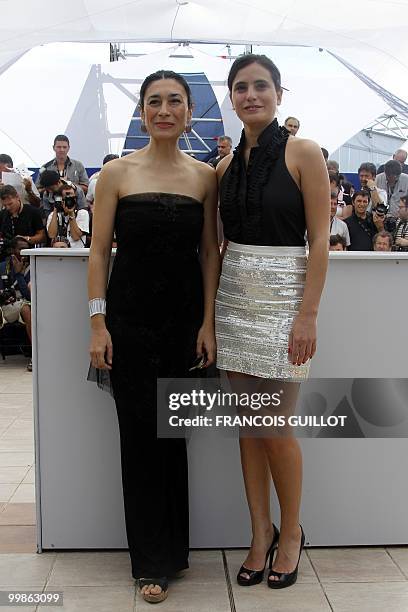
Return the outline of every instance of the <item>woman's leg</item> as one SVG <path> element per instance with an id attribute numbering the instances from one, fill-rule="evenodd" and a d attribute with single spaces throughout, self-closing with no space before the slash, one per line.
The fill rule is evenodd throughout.
<path id="1" fill-rule="evenodd" d="M 259 437 L 240 437 L 241 460 L 248 503 L 251 516 L 253 538 L 251 548 L 243 565 L 252 569 L 261 569 L 265 561 L 265 555 L 272 540 L 273 532 L 271 524 L 269 504 L 270 494 L 270 475 L 272 477 L 279 501 L 281 513 L 281 533 L 277 555 L 274 562 L 273 569 L 280 572 L 291 572 L 295 567 L 298 559 L 301 534 L 299 519 L 302 479 L 302 459 L 300 445 L 288 426 L 284 428 L 274 427 L 262 431 Z M 295 413 L 300 384 L 269 380 L 258 380 L 259 386 L 255 387 L 255 377 L 229 371 L 228 375 L 233 391 L 239 393 L 263 392 L 272 395 L 280 392 L 281 404 L 274 414 L 287 417 Z"/>
<path id="2" fill-rule="evenodd" d="M 270 513 L 270 471 L 268 463 L 268 459 L 262 439 L 258 438 L 242 438 L 240 440 L 241 462 L 248 504 L 251 518 L 252 532 L 252 540 L 250 549 L 244 563 L 245 567 L 252 570 L 260 570 L 264 567 L 266 553 L 274 536 Z M 248 385 L 254 382 L 254 377 L 230 371 L 228 375 L 232 390 L 237 393 L 248 391 Z M 243 577 L 247 578 L 248 574 L 242 573 Z"/>
<path id="3" fill-rule="evenodd" d="M 281 517 L 280 535 L 278 551 L 273 564 L 273 569 L 278 572 L 290 572 L 294 570 L 298 560 L 301 537 L 301 532 L 299 524 L 299 519 L 302 485 L 302 456 L 300 446 L 297 439 L 293 435 L 290 428 L 286 427 L 282 436 L 263 437 L 264 448 L 267 456 L 272 477 L 280 505 Z M 271 381 L 264 381 L 262 385 L 262 391 L 271 393 L 276 392 L 278 386 L 283 392 L 281 405 L 278 412 L 286 417 L 295 413 L 300 384 L 298 383 Z M 277 577 L 272 576 L 270 580 L 278 580 Z"/>

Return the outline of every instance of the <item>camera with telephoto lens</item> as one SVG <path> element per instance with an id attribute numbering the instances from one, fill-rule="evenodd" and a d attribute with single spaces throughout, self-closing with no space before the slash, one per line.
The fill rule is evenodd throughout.
<path id="1" fill-rule="evenodd" d="M 382 216 L 386 216 L 389 210 L 389 206 L 384 203 L 379 203 L 374 209 L 373 207 L 373 211 L 377 213 L 377 215 Z"/>
<path id="2" fill-rule="evenodd" d="M 77 204 L 77 200 L 76 196 L 65 196 L 63 200 L 65 207 L 71 210 L 75 208 Z"/>
<path id="3" fill-rule="evenodd" d="M 54 206 L 55 210 L 59 213 L 63 213 L 64 212 L 63 205 L 63 199 L 61 194 L 56 193 L 55 195 L 54 193 Z"/>
<path id="4" fill-rule="evenodd" d="M 1 276 L 2 283 L 4 288 L 0 290 L 0 306 L 3 306 L 11 302 L 16 301 L 16 291 L 13 289 L 10 277 L 6 274 Z"/>
<path id="5" fill-rule="evenodd" d="M 384 219 L 384 229 L 392 234 L 395 230 L 396 226 L 396 219 L 392 217 L 387 217 L 389 210 L 390 206 L 384 203 L 379 203 L 373 210 L 377 215 Z"/>

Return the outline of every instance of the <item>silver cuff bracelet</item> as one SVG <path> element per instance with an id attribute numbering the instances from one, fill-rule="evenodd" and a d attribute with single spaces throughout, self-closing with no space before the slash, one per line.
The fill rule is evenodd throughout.
<path id="1" fill-rule="evenodd" d="M 91 317 L 97 314 L 101 314 L 105 315 L 106 313 L 106 302 L 105 298 L 95 298 L 90 300 L 89 299 L 88 305 L 89 303 L 89 313 L 90 317 Z"/>

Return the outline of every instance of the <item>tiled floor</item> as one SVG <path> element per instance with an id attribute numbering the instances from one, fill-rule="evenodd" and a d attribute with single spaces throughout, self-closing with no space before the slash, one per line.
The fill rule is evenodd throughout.
<path id="1" fill-rule="evenodd" d="M 33 424 L 31 387 L 33 377 L 25 370 L 26 360 L 21 357 L 10 357 L 0 364 L 0 591 L 24 589 L 48 592 L 63 591 L 64 607 L 47 606 L 47 609 L 75 612 L 141 612 L 152 609 L 150 605 L 142 601 L 131 578 L 128 552 L 52 552 L 36 553 Z M 308 549 L 302 554 L 298 582 L 289 589 L 270 591 L 265 582 L 251 589 L 239 588 L 233 579 L 245 555 L 243 550 L 191 551 L 190 568 L 185 577 L 172 583 L 169 598 L 159 606 L 163 612 L 268 612 L 386 612 L 408 612 L 408 547 L 374 548 L 354 548 Z M 24 606 L 26 611 L 43 610 L 42 606 Z M 5 611 L 16 608 L 0 607 Z"/>

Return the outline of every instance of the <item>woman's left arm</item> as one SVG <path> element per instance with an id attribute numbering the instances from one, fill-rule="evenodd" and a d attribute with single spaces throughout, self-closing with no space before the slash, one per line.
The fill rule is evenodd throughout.
<path id="1" fill-rule="evenodd" d="M 204 221 L 200 249 L 200 259 L 203 277 L 204 297 L 204 313 L 203 324 L 199 331 L 197 341 L 197 357 L 205 353 L 207 356 L 206 367 L 215 362 L 216 347 L 215 342 L 215 323 L 214 319 L 215 305 L 215 299 L 219 281 L 220 269 L 220 256 L 217 232 L 217 211 L 218 199 L 216 173 L 210 166 L 204 165 L 200 169 L 203 174 L 206 185 L 206 194 L 204 202 Z"/>
<path id="2" fill-rule="evenodd" d="M 309 249 L 306 278 L 302 303 L 293 325 L 289 341 L 289 353 L 292 364 L 300 365 L 306 363 L 314 354 L 316 350 L 316 339 L 317 333 L 316 322 L 320 300 L 325 281 L 328 263 L 330 210 L 330 188 L 327 170 L 319 145 L 310 140 L 299 140 L 297 144 L 296 158 L 300 179 L 300 187 L 304 202 Z"/>

